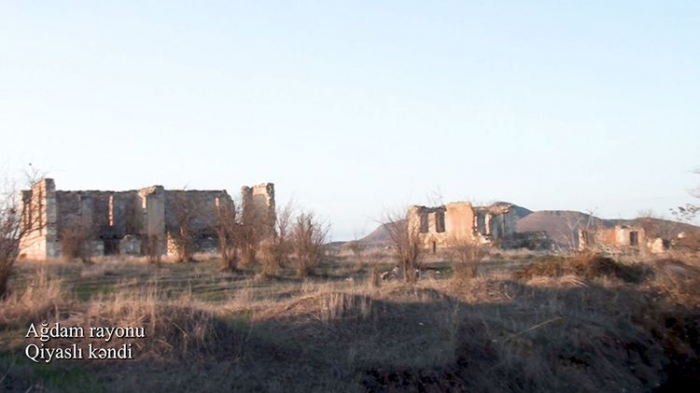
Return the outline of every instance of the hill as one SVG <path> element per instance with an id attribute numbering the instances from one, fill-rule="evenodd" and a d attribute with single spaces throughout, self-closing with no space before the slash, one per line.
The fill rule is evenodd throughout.
<path id="1" fill-rule="evenodd" d="M 548 236 L 554 244 L 560 247 L 570 247 L 575 241 L 579 228 L 586 227 L 608 227 L 615 226 L 608 220 L 604 220 L 588 214 L 576 211 L 567 211 L 548 210 L 544 211 L 537 211 L 517 221 L 516 226 L 518 232 L 537 232 L 542 231 L 547 232 Z"/>
<path id="2" fill-rule="evenodd" d="M 389 232 L 387 228 L 387 224 L 380 224 L 376 229 L 366 236 L 359 240 L 364 245 L 368 247 L 380 247 L 387 246 L 390 241 L 390 237 Z"/>

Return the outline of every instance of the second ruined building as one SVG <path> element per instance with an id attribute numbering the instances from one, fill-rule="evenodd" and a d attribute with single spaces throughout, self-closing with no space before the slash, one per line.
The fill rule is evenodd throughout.
<path id="1" fill-rule="evenodd" d="M 439 248 L 446 246 L 452 241 L 468 241 L 480 244 L 491 244 L 517 238 L 517 222 L 520 217 L 519 207 L 510 203 L 500 202 L 487 206 L 474 206 L 469 202 L 454 202 L 435 207 L 415 206 L 409 207 L 408 212 L 409 227 L 417 231 L 424 246 L 435 251 Z"/>

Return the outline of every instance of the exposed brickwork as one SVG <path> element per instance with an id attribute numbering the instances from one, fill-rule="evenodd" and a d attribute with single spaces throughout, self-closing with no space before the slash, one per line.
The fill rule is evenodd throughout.
<path id="1" fill-rule="evenodd" d="M 22 192 L 23 210 L 23 224 L 33 228 L 21 241 L 21 255 L 35 260 L 61 256 L 61 241 L 63 233 L 78 225 L 86 225 L 89 231 L 90 245 L 93 255 L 112 254 L 141 254 L 144 250 L 142 242 L 150 236 L 158 239 L 160 253 L 166 254 L 168 234 L 178 229 L 177 212 L 187 208 L 192 230 L 202 247 L 214 247 L 216 232 L 214 227 L 217 223 L 217 202 L 234 203 L 226 190 L 166 190 L 161 186 L 154 186 L 138 190 L 120 191 L 57 191 L 53 179 L 42 179 L 29 190 Z M 243 201 L 250 200 L 255 212 L 254 217 L 270 227 L 275 217 L 274 184 L 266 183 L 252 188 L 244 187 Z"/>
<path id="2" fill-rule="evenodd" d="M 490 243 L 495 240 L 505 239 L 514 234 L 516 230 L 516 224 L 517 218 L 510 208 L 513 205 L 500 203 L 489 206 L 477 207 L 468 202 L 455 202 L 436 207 L 414 206 L 409 207 L 408 214 L 409 225 L 420 234 L 421 240 L 425 246 L 435 249 L 440 246 L 445 246 L 452 240 L 467 240 L 482 244 Z"/>

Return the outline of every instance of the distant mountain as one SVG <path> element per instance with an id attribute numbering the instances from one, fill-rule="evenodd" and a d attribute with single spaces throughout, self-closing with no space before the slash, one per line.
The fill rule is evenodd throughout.
<path id="1" fill-rule="evenodd" d="M 388 232 L 387 224 L 380 224 L 375 230 L 366 236 L 359 240 L 363 245 L 371 247 L 381 246 L 385 246 L 389 244 L 390 240 L 389 230 Z"/>
<path id="2" fill-rule="evenodd" d="M 547 232 L 548 237 L 559 247 L 568 247 L 575 243 L 579 228 L 592 227 L 610 227 L 615 225 L 606 220 L 600 219 L 591 215 L 576 211 L 567 211 L 548 210 L 534 212 L 516 222 L 517 232 L 538 232 L 542 231 Z"/>
<path id="3" fill-rule="evenodd" d="M 610 228 L 621 224 L 643 226 L 647 238 L 658 238 L 671 239 L 677 237 L 681 232 L 692 233 L 700 230 L 700 228 L 696 226 L 658 218 L 614 219 L 603 219 L 576 211 L 537 211 L 517 221 L 517 232 L 538 231 L 545 231 L 553 242 L 561 247 L 567 247 L 571 244 L 572 240 L 577 238 L 579 228 Z"/>
<path id="4" fill-rule="evenodd" d="M 676 238 L 681 233 L 691 234 L 700 231 L 700 227 L 694 225 L 656 218 L 648 217 L 643 217 L 630 220 L 623 219 L 613 220 L 609 220 L 613 225 L 622 224 L 635 225 L 642 226 L 645 230 L 646 238 L 655 238 L 659 237 L 667 239 Z"/>

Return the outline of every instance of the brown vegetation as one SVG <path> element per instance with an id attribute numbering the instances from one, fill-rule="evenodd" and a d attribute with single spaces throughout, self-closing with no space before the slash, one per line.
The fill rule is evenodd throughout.
<path id="1" fill-rule="evenodd" d="M 61 248 L 63 256 L 66 261 L 71 261 L 78 259 L 84 263 L 90 263 L 92 258 L 91 241 L 91 226 L 89 220 L 78 218 L 61 230 Z"/>
<path id="2" fill-rule="evenodd" d="M 515 272 L 514 277 L 517 279 L 529 279 L 536 276 L 551 277 L 561 277 L 567 275 L 574 275 L 589 279 L 604 277 L 616 278 L 627 282 L 638 283 L 644 280 L 651 272 L 646 266 L 639 264 L 627 264 L 618 262 L 611 258 L 600 254 L 590 253 L 585 254 L 581 254 L 571 257 L 549 256 L 543 258 L 542 260 L 532 264 L 521 270 Z"/>
<path id="3" fill-rule="evenodd" d="M 0 183 L 0 299 L 7 295 L 8 291 L 8 282 L 14 266 L 19 256 L 20 243 L 22 239 L 26 237 L 32 229 L 41 230 L 42 228 L 39 215 L 29 213 L 24 217 L 20 216 L 24 214 L 18 206 L 19 199 L 20 197 L 15 187 L 6 179 L 0 179 L 3 183 Z M 33 184 L 40 175 L 39 171 L 33 171 L 25 173 L 26 180 L 28 184 Z"/>
<path id="4" fill-rule="evenodd" d="M 153 269 L 135 261 L 97 261 L 96 265 L 23 264 L 11 284 L 16 290 L 0 304 L 0 384 L 8 390 L 159 390 L 187 388 L 197 390 L 376 391 L 626 391 L 674 390 L 697 383 L 700 282 L 697 260 L 662 260 L 643 263 L 652 272 L 641 281 L 629 280 L 619 271 L 638 263 L 610 261 L 593 255 L 552 260 L 528 259 L 532 266 L 548 266 L 539 270 L 527 266 L 528 273 L 514 280 L 508 262 L 481 262 L 478 276 L 470 279 L 468 285 L 455 286 L 446 280 L 422 278 L 410 287 L 392 281 L 374 287 L 370 270 L 354 272 L 343 267 L 355 260 L 339 261 L 328 274 L 341 280 L 312 277 L 297 280 L 289 269 L 279 272 L 286 280 L 255 281 L 256 270 L 218 271 L 220 260 L 192 265 L 164 264 L 155 277 L 142 274 Z M 84 326 L 144 326 L 147 339 L 127 340 L 138 347 L 134 361 L 108 363 L 57 361 L 36 366 L 26 361 L 22 352 L 27 323 L 44 320 Z M 374 266 L 380 271 L 392 266 L 382 262 Z M 121 340 L 104 345 L 119 345 L 127 341 Z M 109 292 L 94 291 L 108 285 Z M 366 276 L 367 280 L 346 280 Z"/>
<path id="5" fill-rule="evenodd" d="M 217 235 L 217 239 L 219 243 L 219 249 L 224 269 L 233 270 L 237 270 L 238 260 L 238 241 L 240 237 L 240 229 L 237 220 L 238 211 L 236 205 L 231 201 L 217 199 L 217 224 L 216 229 Z"/>
<path id="6" fill-rule="evenodd" d="M 7 283 L 14 264 L 18 256 L 20 235 L 20 224 L 17 210 L 14 206 L 7 203 L 7 201 L 0 200 L 0 298 L 5 295 L 7 288 Z"/>
<path id="7" fill-rule="evenodd" d="M 276 212 L 276 220 L 274 224 L 274 230 L 271 236 L 261 244 L 261 264 L 262 266 L 261 273 L 263 277 L 269 277 L 275 275 L 280 268 L 288 264 L 289 260 L 289 256 L 292 251 L 292 241 L 290 229 L 293 220 L 294 208 L 291 203 Z"/>
<path id="8" fill-rule="evenodd" d="M 391 248 L 397 261 L 403 270 L 405 283 L 415 283 L 417 279 L 416 269 L 420 269 L 424 251 L 421 246 L 420 235 L 417 228 L 412 227 L 406 213 L 402 214 L 395 214 L 389 213 L 386 218 L 386 222 L 385 226 L 389 235 Z"/>
<path id="9" fill-rule="evenodd" d="M 329 226 L 320 220 L 312 211 L 300 213 L 294 221 L 294 224 L 291 231 L 291 245 L 297 264 L 297 274 L 302 277 L 308 276 L 313 273 L 315 268 L 319 266 L 324 256 L 324 246 L 328 237 Z"/>
<path id="10" fill-rule="evenodd" d="M 478 273 L 479 264 L 486 254 L 486 248 L 482 245 L 478 244 L 476 240 L 464 239 L 451 239 L 448 244 L 447 249 L 447 254 L 452 266 L 453 274 L 453 278 L 459 283 L 463 282 L 476 277 Z"/>
<path id="11" fill-rule="evenodd" d="M 189 196 L 184 190 L 175 194 L 174 202 L 173 206 L 175 223 L 175 229 L 169 234 L 174 244 L 176 257 L 178 262 L 194 262 L 194 247 L 196 236 L 195 230 L 193 225 L 193 221 L 198 214 L 199 208 L 195 202 Z"/>

